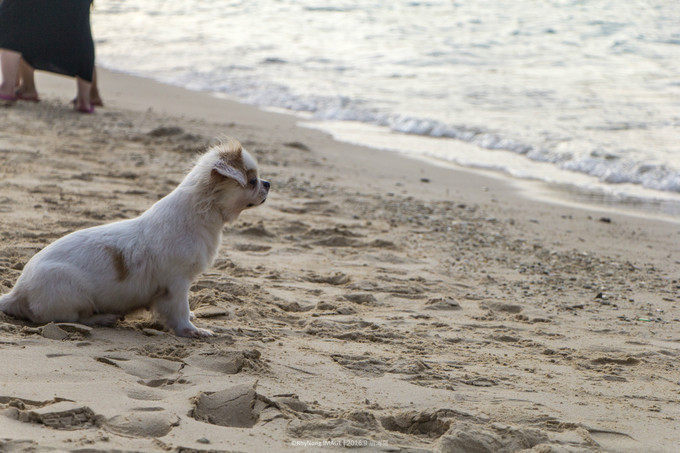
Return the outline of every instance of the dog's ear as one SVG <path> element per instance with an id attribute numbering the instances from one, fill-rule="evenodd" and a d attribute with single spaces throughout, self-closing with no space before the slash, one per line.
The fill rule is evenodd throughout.
<path id="1" fill-rule="evenodd" d="M 243 187 L 245 187 L 247 183 L 246 182 L 245 174 L 237 168 L 228 164 L 224 161 L 220 159 L 215 164 L 212 171 L 222 176 L 223 177 L 232 179 L 239 183 Z"/>

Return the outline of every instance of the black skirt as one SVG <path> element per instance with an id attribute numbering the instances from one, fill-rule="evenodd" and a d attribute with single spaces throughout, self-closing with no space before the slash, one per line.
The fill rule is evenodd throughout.
<path id="1" fill-rule="evenodd" d="M 90 11 L 92 0 L 0 0 L 0 49 L 7 49 L 21 53 L 24 60 L 36 69 L 72 76 L 76 76 L 91 82 L 93 73 L 95 53 L 90 24 Z"/>

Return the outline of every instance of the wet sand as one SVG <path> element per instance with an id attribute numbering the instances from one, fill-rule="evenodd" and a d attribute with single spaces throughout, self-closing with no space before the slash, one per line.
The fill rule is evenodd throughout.
<path id="1" fill-rule="evenodd" d="M 295 118 L 102 70 L 99 77 L 106 106 L 92 115 L 77 115 L 68 106 L 75 86 L 72 80 L 41 75 L 38 81 L 43 101 L 0 107 L 0 293 L 8 292 L 31 255 L 72 230 L 137 216 L 178 184 L 198 153 L 222 136 L 233 136 L 258 158 L 262 177 L 272 182 L 271 196 L 261 208 L 244 212 L 238 221 L 225 227 L 224 241 L 214 266 L 196 281 L 189 298 L 198 316 L 197 325 L 218 333 L 206 341 L 176 338 L 145 313 L 138 313 L 109 328 L 62 324 L 35 326 L 0 314 L 0 451 L 319 451 L 362 446 L 368 451 L 533 452 L 672 452 L 680 442 L 680 279 L 680 224 L 541 202 L 522 197 L 510 182 L 478 173 L 441 168 L 391 154 L 336 142 L 320 132 L 297 127 Z"/>

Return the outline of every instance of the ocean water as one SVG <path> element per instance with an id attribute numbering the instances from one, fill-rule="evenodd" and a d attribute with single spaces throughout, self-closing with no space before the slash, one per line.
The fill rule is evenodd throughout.
<path id="1" fill-rule="evenodd" d="M 98 64 L 109 69 L 144 76 L 191 89 L 213 92 L 266 108 L 284 109 L 298 114 L 305 125 L 326 130 L 340 139 L 456 164 L 493 170 L 527 180 L 537 180 L 614 201 L 632 201 L 680 217 L 680 8 L 679 2 L 664 0 L 422 0 L 146 0 L 142 1 L 96 0 L 93 19 Z"/>

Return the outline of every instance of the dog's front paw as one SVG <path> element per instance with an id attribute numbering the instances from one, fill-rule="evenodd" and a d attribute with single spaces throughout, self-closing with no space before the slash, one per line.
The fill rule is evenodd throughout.
<path id="1" fill-rule="evenodd" d="M 193 326 L 182 329 L 180 332 L 177 332 L 177 335 L 185 337 L 194 338 L 200 338 L 214 336 L 215 334 L 211 331 L 207 329 L 198 328 Z"/>
<path id="2" fill-rule="evenodd" d="M 214 332 L 208 329 L 198 328 L 197 328 L 195 333 L 197 334 L 196 337 L 208 337 L 213 336 L 216 334 Z"/>

